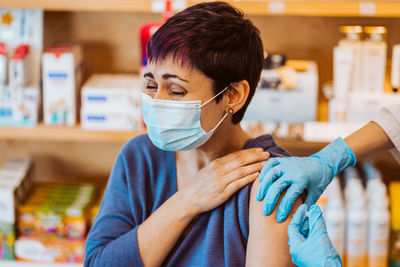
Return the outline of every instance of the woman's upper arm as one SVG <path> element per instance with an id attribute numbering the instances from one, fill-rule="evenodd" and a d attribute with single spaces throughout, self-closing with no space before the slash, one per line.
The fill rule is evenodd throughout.
<path id="1" fill-rule="evenodd" d="M 136 225 L 132 217 L 131 207 L 129 201 L 129 195 L 126 180 L 126 168 L 123 157 L 120 153 L 116 160 L 106 189 L 103 198 L 99 211 L 94 224 L 89 233 L 86 244 L 86 251 L 85 266 L 109 266 L 112 262 L 114 266 L 126 266 L 127 262 L 135 263 L 140 262 L 140 258 L 137 246 L 136 235 Z M 127 254 L 131 256 L 122 256 Z"/>
<path id="2" fill-rule="evenodd" d="M 302 204 L 302 199 L 297 199 L 288 217 L 284 222 L 280 223 L 276 222 L 276 214 L 281 200 L 285 191 L 282 193 L 277 205 L 273 212 L 267 216 L 263 215 L 262 208 L 264 202 L 256 200 L 256 195 L 261 182 L 257 179 L 253 183 L 250 196 L 249 207 L 249 236 L 246 257 L 246 266 L 295 266 L 292 262 L 289 250 L 287 230 L 289 223 L 298 207 Z"/>

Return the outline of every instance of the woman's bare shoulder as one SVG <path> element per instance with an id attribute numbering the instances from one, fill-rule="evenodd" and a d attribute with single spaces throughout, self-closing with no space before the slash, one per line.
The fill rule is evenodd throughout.
<path id="1" fill-rule="evenodd" d="M 275 208 L 271 214 L 266 217 L 263 213 L 263 201 L 257 201 L 256 198 L 257 192 L 261 184 L 258 179 L 253 182 L 250 195 L 249 206 L 249 237 L 247 249 L 246 266 L 294 266 L 291 260 L 288 242 L 287 229 L 291 219 L 297 209 L 302 203 L 303 201 L 301 197 L 296 201 L 287 219 L 281 223 L 277 223 L 276 216 L 278 208 L 285 191 L 281 195 Z"/>

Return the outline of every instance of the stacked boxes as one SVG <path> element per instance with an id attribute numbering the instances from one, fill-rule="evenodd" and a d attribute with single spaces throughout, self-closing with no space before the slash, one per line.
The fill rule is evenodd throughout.
<path id="1" fill-rule="evenodd" d="M 17 46 L 13 51 L 12 56 L 9 61 L 7 72 L 7 47 L 5 43 L 0 43 L 0 124 L 9 126 L 32 125 L 36 124 L 38 116 L 38 108 L 40 101 L 40 94 L 38 88 L 34 86 L 31 86 L 31 75 L 30 71 L 31 67 L 30 51 L 31 49 L 29 45 L 25 44 Z"/>
<path id="2" fill-rule="evenodd" d="M 81 85 L 82 77 L 82 50 L 79 45 L 69 44 L 57 45 L 53 46 L 44 53 L 42 65 L 43 65 L 43 107 L 44 121 L 46 125 L 61 125 L 72 126 L 76 124 L 77 120 L 77 112 L 79 105 L 79 89 Z"/>
<path id="3" fill-rule="evenodd" d="M 16 237 L 16 208 L 23 201 L 29 190 L 31 185 L 30 164 L 30 160 L 8 160 L 0 170 L 0 249 L 0 259 L 5 259 L 10 260 L 15 258 L 14 250 L 14 244 Z"/>
<path id="4" fill-rule="evenodd" d="M 90 77 L 90 78 L 83 87 L 82 92 L 81 124 L 83 129 L 92 130 L 139 130 L 143 129 L 141 113 L 141 93 L 142 79 L 137 76 L 132 75 L 112 74 L 97 74 Z"/>
<path id="5" fill-rule="evenodd" d="M 16 243 L 16 255 L 17 259 L 28 261 L 67 262 L 82 262 L 84 257 L 84 243 L 90 217 L 86 216 L 89 212 L 94 194 L 94 186 L 89 184 L 37 184 L 34 188 L 24 204 L 19 207 L 18 227 L 20 236 Z"/>
<path id="6" fill-rule="evenodd" d="M 1 41 L 0 44 L 0 126 L 10 126 L 15 127 L 24 126 L 33 127 L 37 125 L 39 112 L 39 107 L 41 102 L 40 87 L 40 60 L 42 52 L 43 38 L 43 11 L 40 10 L 0 8 L 0 16 L 6 18 L 7 22 L 0 24 Z"/>

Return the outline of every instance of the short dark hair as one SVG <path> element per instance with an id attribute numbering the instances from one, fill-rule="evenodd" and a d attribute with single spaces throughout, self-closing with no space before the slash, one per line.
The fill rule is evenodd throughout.
<path id="1" fill-rule="evenodd" d="M 235 113 L 232 118 L 233 123 L 239 123 L 243 118 L 245 111 L 253 96 L 259 80 L 263 63 L 263 47 L 259 31 L 249 19 L 245 18 L 243 12 L 224 2 L 205 2 L 187 8 L 168 19 L 154 34 L 149 42 L 147 50 L 149 62 L 156 62 L 164 59 L 171 54 L 174 60 L 180 59 L 182 63 L 187 62 L 193 67 L 199 70 L 213 81 L 213 89 L 216 94 L 232 83 L 245 80 L 249 83 L 250 91 L 248 98 L 242 109 Z M 221 100 L 223 96 L 218 96 L 217 101 Z"/>

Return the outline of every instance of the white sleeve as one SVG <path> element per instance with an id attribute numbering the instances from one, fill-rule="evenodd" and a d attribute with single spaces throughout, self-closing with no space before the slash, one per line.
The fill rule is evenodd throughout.
<path id="1" fill-rule="evenodd" d="M 391 140 L 395 147 L 395 148 L 391 150 L 392 153 L 398 162 L 400 163 L 400 105 L 395 105 L 397 106 L 386 107 L 380 110 L 377 114 L 372 121 L 376 122 L 385 132 Z"/>

